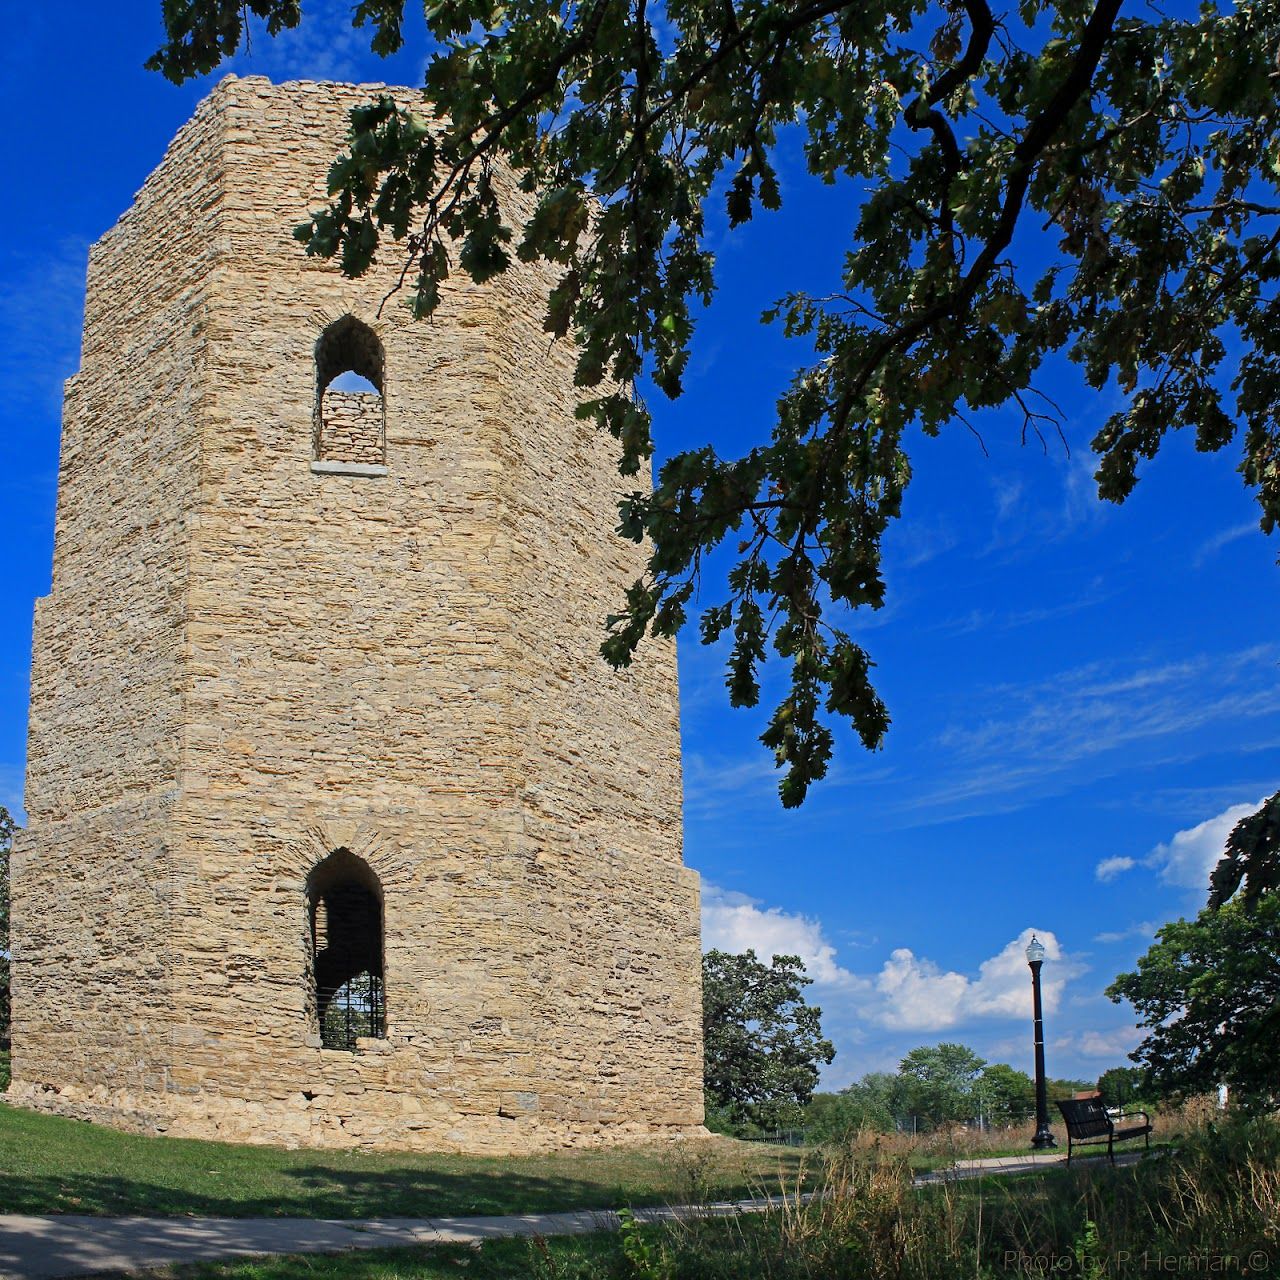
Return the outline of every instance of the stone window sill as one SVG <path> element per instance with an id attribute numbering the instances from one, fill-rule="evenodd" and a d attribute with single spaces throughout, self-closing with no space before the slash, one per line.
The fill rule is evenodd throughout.
<path id="1" fill-rule="evenodd" d="M 360 476 L 373 477 L 386 476 L 389 468 L 385 465 L 335 461 L 311 461 L 310 468 L 312 473 L 319 474 Z"/>

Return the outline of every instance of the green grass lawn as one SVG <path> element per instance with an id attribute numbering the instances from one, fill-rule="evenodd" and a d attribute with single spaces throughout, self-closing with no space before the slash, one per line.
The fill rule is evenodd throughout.
<path id="1" fill-rule="evenodd" d="M 777 1187 L 780 1176 L 793 1182 L 801 1160 L 795 1151 L 724 1139 L 633 1149 L 570 1151 L 538 1156 L 491 1158 L 428 1154 L 293 1150 L 124 1134 L 110 1129 L 0 1104 L 0 1212 L 231 1216 L 299 1216 L 345 1218 L 490 1214 L 624 1206 L 739 1196 Z"/>
<path id="2" fill-rule="evenodd" d="M 335 1255 L 298 1255 L 189 1264 L 127 1274 L 142 1280 L 447 1280 L 611 1280 L 623 1277 L 633 1280 L 638 1274 L 627 1261 L 615 1235 L 548 1238 L 544 1240 L 512 1239 L 487 1241 L 480 1247 L 448 1245 L 346 1252 Z"/>

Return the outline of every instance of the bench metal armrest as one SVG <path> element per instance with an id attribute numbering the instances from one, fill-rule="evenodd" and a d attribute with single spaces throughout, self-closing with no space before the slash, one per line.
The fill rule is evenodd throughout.
<path id="1" fill-rule="evenodd" d="M 1114 1124 L 1124 1120 L 1135 1118 L 1140 1115 L 1144 1122 L 1149 1125 L 1151 1123 L 1149 1114 L 1142 1110 L 1137 1110 L 1129 1112 L 1121 1112 L 1111 1118 Z"/>

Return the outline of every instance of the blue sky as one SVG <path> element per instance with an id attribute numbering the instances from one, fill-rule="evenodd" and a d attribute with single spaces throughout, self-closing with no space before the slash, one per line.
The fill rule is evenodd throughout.
<path id="1" fill-rule="evenodd" d="M 1044 387 L 1067 407 L 1069 448 L 1019 444 L 1016 418 L 994 413 L 981 424 L 989 458 L 963 427 L 911 445 L 915 472 L 902 519 L 887 537 L 888 605 L 856 625 L 894 719 L 885 750 L 870 755 L 842 730 L 831 773 L 798 812 L 780 809 L 771 759 L 757 741 L 765 713 L 730 710 L 723 687 L 722 654 L 685 637 L 680 654 L 685 763 L 686 861 L 704 875 L 706 945 L 802 953 L 839 1053 L 825 1080 L 834 1086 L 893 1064 L 912 1046 L 950 1038 L 1029 1070 L 1029 988 L 1021 948 L 1032 928 L 1051 944 L 1046 973 L 1050 1073 L 1093 1078 L 1137 1043 L 1129 1011 L 1104 999 L 1102 989 L 1144 950 L 1159 924 L 1202 905 L 1206 875 L 1234 818 L 1280 786 L 1280 622 L 1276 554 L 1235 471 L 1236 452 L 1202 457 L 1183 439 L 1170 442 L 1122 509 L 1098 503 L 1086 443 L 1116 400 L 1087 391 L 1066 363 L 1050 369 Z M 32 601 L 49 587 L 61 385 L 77 364 L 86 249 L 123 210 L 209 83 L 175 88 L 140 67 L 160 39 L 159 0 L 108 7 L 76 2 L 14 8 L 0 59 L 0 107 L 9 121 L 6 237 L 0 245 L 0 478 L 7 515 L 0 676 L 0 802 L 20 808 Z M 805 355 L 755 318 L 788 287 L 829 288 L 851 235 L 857 191 L 813 188 L 792 168 L 784 172 L 784 211 L 716 239 L 720 292 L 699 326 L 685 399 L 672 405 L 653 397 L 660 456 L 709 440 L 728 453 L 767 435 L 777 394 Z M 263 38 L 231 68 L 242 74 L 420 83 L 424 48 L 411 26 L 411 50 L 386 63 L 370 57 L 333 0 L 310 4 L 304 29 L 273 44 Z"/>

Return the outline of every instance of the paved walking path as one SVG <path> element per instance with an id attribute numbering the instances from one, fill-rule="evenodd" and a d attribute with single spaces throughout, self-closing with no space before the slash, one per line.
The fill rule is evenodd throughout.
<path id="1" fill-rule="evenodd" d="M 566 1235 L 617 1229 L 618 1215 L 610 1211 L 578 1211 L 565 1213 L 417 1219 L 349 1220 L 293 1218 L 175 1218 L 0 1215 L 0 1276 L 7 1280 L 54 1280 L 103 1272 L 126 1272 L 203 1260 L 265 1254 L 334 1253 L 347 1250 L 443 1243 L 477 1244 L 489 1239 L 515 1236 Z M 954 1168 L 919 1176 L 917 1185 L 989 1175 L 1015 1175 L 1066 1163 L 1062 1154 L 1048 1153 L 957 1162 Z M 755 1199 L 704 1206 L 636 1209 L 637 1220 L 652 1221 L 691 1216 L 730 1215 L 763 1210 L 777 1200 Z M 1135 1151 L 1117 1156 L 1117 1163 L 1131 1163 L 1142 1155 Z"/>
<path id="2" fill-rule="evenodd" d="M 1009 1176 L 1028 1173 L 1050 1166 L 1066 1166 L 1067 1156 L 1059 1151 L 1046 1152 L 958 1161 L 953 1167 L 921 1175 L 914 1180 L 918 1186 L 941 1181 L 961 1180 L 990 1175 Z M 1151 1152 L 1133 1150 L 1115 1154 L 1115 1165 L 1122 1166 L 1133 1164 Z M 1105 1155 L 1076 1156 L 1072 1166 L 1089 1167 L 1105 1166 L 1109 1161 Z"/>
<path id="3" fill-rule="evenodd" d="M 262 1254 L 335 1253 L 347 1250 L 448 1243 L 477 1244 L 489 1239 L 518 1236 L 579 1234 L 618 1229 L 618 1214 L 603 1210 L 519 1215 L 417 1219 L 347 1220 L 296 1218 L 113 1218 L 82 1215 L 0 1215 L 0 1276 L 8 1280 L 47 1280 L 105 1272 L 133 1271 L 186 1262 Z M 640 1221 L 657 1221 L 684 1216 L 726 1216 L 762 1210 L 772 1202 L 764 1199 L 686 1208 L 639 1208 L 633 1212 Z"/>

